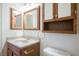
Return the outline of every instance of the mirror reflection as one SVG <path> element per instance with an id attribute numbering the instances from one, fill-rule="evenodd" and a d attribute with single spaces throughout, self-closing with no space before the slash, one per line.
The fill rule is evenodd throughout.
<path id="1" fill-rule="evenodd" d="M 21 12 L 16 10 L 17 9 L 11 8 L 11 24 L 12 24 L 11 28 L 14 29 L 22 29 L 22 17 Z"/>
<path id="2" fill-rule="evenodd" d="M 38 13 L 38 8 L 35 8 L 35 9 L 28 11 L 24 13 L 24 29 L 38 29 L 39 18 Z"/>

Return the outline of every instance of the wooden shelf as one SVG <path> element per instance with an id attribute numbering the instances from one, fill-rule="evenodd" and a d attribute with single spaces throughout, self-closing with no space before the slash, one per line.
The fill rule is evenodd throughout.
<path id="1" fill-rule="evenodd" d="M 70 34 L 74 34 L 74 32 L 73 31 L 69 31 L 65 30 L 67 31 L 63 30 L 57 30 L 59 31 L 53 30 L 44 30 L 41 32 L 52 33 L 61 33 Z"/>
<path id="2" fill-rule="evenodd" d="M 65 21 L 73 19 L 73 17 L 69 16 L 66 17 L 64 17 L 58 18 L 53 20 L 53 19 L 44 20 L 43 22 L 55 22 L 63 21 L 67 20 Z"/>
<path id="3" fill-rule="evenodd" d="M 74 20 L 73 22 L 74 19 L 70 18 L 70 19 L 59 21 L 61 20 L 57 21 L 45 22 L 42 24 L 44 25 L 43 32 L 56 33 L 67 33 L 72 34 L 77 32 L 74 31 L 73 24 Z"/>

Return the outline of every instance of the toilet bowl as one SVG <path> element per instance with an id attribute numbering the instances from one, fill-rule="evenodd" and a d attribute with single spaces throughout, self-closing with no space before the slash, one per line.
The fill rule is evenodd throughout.
<path id="1" fill-rule="evenodd" d="M 55 48 L 48 47 L 43 49 L 44 55 L 45 56 L 70 56 L 71 54 L 66 51 Z"/>

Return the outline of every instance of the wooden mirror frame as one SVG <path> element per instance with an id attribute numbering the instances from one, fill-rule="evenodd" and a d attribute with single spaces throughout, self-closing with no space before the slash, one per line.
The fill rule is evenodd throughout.
<path id="1" fill-rule="evenodd" d="M 40 6 L 37 7 L 26 12 L 23 12 L 25 13 L 23 14 L 28 13 L 32 11 L 37 10 L 37 28 L 25 28 L 25 25 L 23 21 L 23 29 L 26 30 L 40 30 Z M 23 18 L 23 20 L 24 20 L 24 19 Z"/>
<path id="2" fill-rule="evenodd" d="M 20 13 L 21 17 L 21 26 L 20 27 L 16 27 L 13 25 L 17 22 L 16 21 L 16 20 L 14 20 L 12 19 L 13 11 L 14 8 L 10 8 L 10 29 L 15 30 L 22 30 L 23 26 L 22 21 L 23 23 L 22 19 L 22 15 Z M 14 21 L 15 21 L 15 22 L 12 22 Z M 16 11 L 17 11 L 17 10 L 16 9 Z"/>

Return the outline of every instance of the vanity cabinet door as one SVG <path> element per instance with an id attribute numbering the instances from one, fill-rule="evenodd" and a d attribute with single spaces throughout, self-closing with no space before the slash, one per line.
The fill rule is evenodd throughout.
<path id="1" fill-rule="evenodd" d="M 44 20 L 49 20 L 53 19 L 53 4 L 51 3 L 45 3 L 44 5 L 43 3 L 44 9 Z"/>
<path id="2" fill-rule="evenodd" d="M 7 52 L 7 56 L 12 56 L 12 52 L 8 47 Z"/>
<path id="3" fill-rule="evenodd" d="M 21 55 L 20 51 L 22 51 L 17 47 L 12 44 L 7 42 L 7 56 L 20 56 Z"/>

